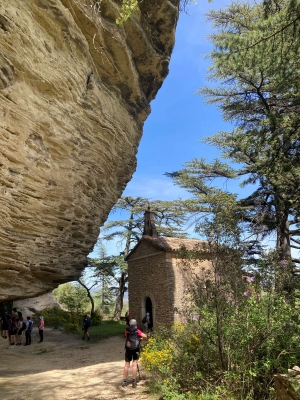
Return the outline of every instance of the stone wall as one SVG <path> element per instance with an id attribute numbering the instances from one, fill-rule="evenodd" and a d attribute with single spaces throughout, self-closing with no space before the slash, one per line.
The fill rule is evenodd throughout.
<path id="1" fill-rule="evenodd" d="M 197 279 L 204 279 L 210 273 L 212 266 L 210 261 L 204 260 L 201 261 L 199 260 L 188 261 L 177 258 L 176 254 L 168 253 L 167 258 L 167 262 L 170 263 L 170 268 L 172 267 L 174 279 L 173 288 L 174 286 L 174 293 L 172 301 L 172 307 L 180 311 L 186 306 L 187 294 L 188 291 Z M 174 313 L 174 322 L 181 321 L 179 322 L 185 323 L 185 320 L 182 314 Z"/>
<path id="2" fill-rule="evenodd" d="M 178 16 L 178 0 L 148 0 L 140 3 L 140 10 L 120 27 L 115 24 L 120 1 L 102 0 L 100 13 L 92 6 L 96 2 L 84 0 L 1 0 L 0 7 L 0 252 L 0 301 L 33 297 L 51 290 L 60 283 L 77 279 L 86 264 L 88 254 L 93 248 L 98 236 L 100 227 L 130 179 L 136 167 L 136 152 L 142 133 L 143 124 L 150 111 L 149 103 L 155 96 L 168 72 L 168 65 L 174 42 L 174 33 Z"/>
<path id="3" fill-rule="evenodd" d="M 145 305 L 146 298 L 149 296 L 152 302 L 154 328 L 160 325 L 168 325 L 178 321 L 184 322 L 183 317 L 174 311 L 175 307 L 180 311 L 184 306 L 187 289 L 192 285 L 195 279 L 204 275 L 211 267 L 210 261 L 199 261 L 195 260 L 192 262 L 178 258 L 178 252 L 166 252 L 151 244 L 143 240 L 133 253 L 129 256 L 128 263 L 129 299 L 129 309 L 132 318 L 136 318 L 141 328 L 141 321 L 146 312 Z"/>
<path id="4" fill-rule="evenodd" d="M 152 302 L 153 319 L 156 326 L 161 323 L 171 323 L 172 319 L 169 307 L 166 307 L 169 301 L 169 288 L 168 284 L 169 272 L 166 265 L 166 253 L 144 242 L 138 248 L 128 263 L 128 276 L 129 308 L 131 317 L 136 319 L 140 328 L 141 322 L 146 313 L 145 306 L 146 297 L 150 297 Z"/>

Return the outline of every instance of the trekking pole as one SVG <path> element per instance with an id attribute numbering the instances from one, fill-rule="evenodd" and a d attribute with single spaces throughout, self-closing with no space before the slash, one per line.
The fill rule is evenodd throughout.
<path id="1" fill-rule="evenodd" d="M 140 375 L 140 373 L 138 361 L 137 362 L 137 369 L 139 377 L 139 380 L 141 380 Z M 141 354 L 142 348 L 141 343 L 139 346 L 139 356 Z"/>
<path id="2" fill-rule="evenodd" d="M 139 377 L 139 382 L 141 380 L 140 375 L 139 365 L 137 362 L 137 369 Z"/>

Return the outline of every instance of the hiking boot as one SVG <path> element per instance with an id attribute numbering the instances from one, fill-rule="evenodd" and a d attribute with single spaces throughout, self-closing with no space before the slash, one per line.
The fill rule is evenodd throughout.
<path id="1" fill-rule="evenodd" d="M 137 386 L 136 380 L 133 380 L 132 385 L 133 388 L 136 388 Z"/>
<path id="2" fill-rule="evenodd" d="M 127 385 L 127 381 L 125 380 L 124 379 L 121 386 L 124 387 L 128 386 Z"/>

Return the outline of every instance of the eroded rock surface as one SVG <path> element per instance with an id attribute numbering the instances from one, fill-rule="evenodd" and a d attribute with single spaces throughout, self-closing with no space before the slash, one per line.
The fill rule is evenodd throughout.
<path id="1" fill-rule="evenodd" d="M 40 314 L 40 311 L 44 310 L 46 308 L 51 308 L 56 307 L 61 309 L 62 307 L 55 298 L 51 291 L 49 292 L 37 297 L 28 299 L 15 301 L 13 302 L 13 306 L 17 308 L 17 310 L 22 312 L 24 318 L 26 319 L 27 316 L 32 316 L 32 314 Z"/>
<path id="2" fill-rule="evenodd" d="M 174 42 L 174 32 L 178 15 L 178 0 L 148 0 L 140 3 L 140 10 L 120 27 L 115 24 L 120 1 L 102 1 L 100 14 L 91 0 L 1 0 L 0 7 L 0 247 L 0 301 L 32 297 L 47 292 L 63 282 L 76 279 L 86 264 L 86 258 L 95 243 L 101 226 L 136 169 L 136 152 L 141 137 L 143 124 L 150 111 L 149 103 L 155 96 L 168 72 L 168 65 Z"/>

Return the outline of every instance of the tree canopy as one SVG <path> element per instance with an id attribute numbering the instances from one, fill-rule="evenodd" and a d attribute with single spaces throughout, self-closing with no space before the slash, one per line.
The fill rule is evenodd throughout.
<path id="1" fill-rule="evenodd" d="M 221 151 L 221 157 L 230 161 L 225 163 L 218 160 L 208 163 L 203 159 L 189 161 L 182 170 L 168 174 L 176 183 L 192 192 L 199 211 L 203 214 L 216 209 L 216 202 L 220 206 L 222 202 L 235 210 L 235 214 L 257 241 L 269 235 L 274 235 L 280 259 L 290 267 L 290 276 L 296 269 L 294 263 L 299 263 L 299 259 L 291 256 L 291 248 L 299 249 L 300 197 L 298 188 L 300 183 L 299 143 L 300 131 L 299 106 L 300 102 L 299 79 L 299 45 L 298 34 L 300 26 L 300 7 L 297 1 L 280 0 L 261 3 L 234 2 L 224 9 L 210 11 L 207 16 L 215 31 L 209 36 L 214 48 L 208 56 L 212 61 L 208 77 L 211 83 L 197 91 L 203 96 L 208 104 L 216 104 L 221 111 L 224 120 L 233 123 L 234 129 L 230 132 L 222 131 L 203 140 L 204 144 L 213 145 Z M 253 185 L 253 193 L 244 198 L 213 187 L 211 182 L 218 177 L 226 180 L 242 178 L 241 187 Z"/>

